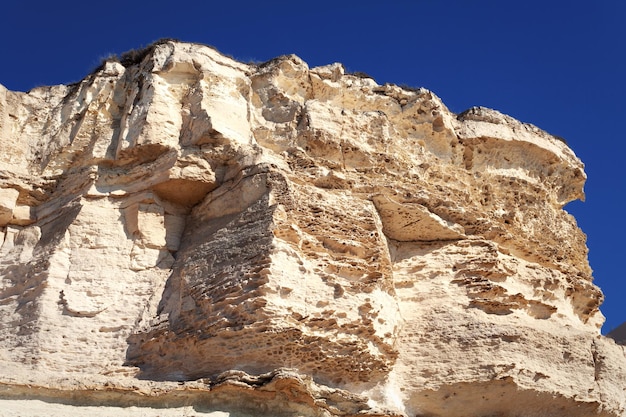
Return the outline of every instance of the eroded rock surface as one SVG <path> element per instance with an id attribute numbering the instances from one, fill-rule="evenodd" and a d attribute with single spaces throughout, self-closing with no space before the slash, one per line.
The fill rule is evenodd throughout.
<path id="1" fill-rule="evenodd" d="M 456 116 L 428 89 L 406 89 L 345 73 L 340 63 L 311 69 L 296 56 L 284 56 L 260 65 L 241 64 L 203 45 L 161 41 L 118 62 L 110 61 L 78 84 L 41 88 L 23 94 L 0 87 L 0 266 L 0 361 L 3 365 L 0 392 L 7 409 L 19 415 L 20 401 L 44 399 L 59 405 L 58 416 L 96 406 L 96 413 L 117 415 L 116 407 L 138 407 L 146 415 L 158 415 L 158 408 L 191 407 L 196 414 L 231 415 L 566 416 L 625 416 L 626 358 L 623 347 L 600 335 L 602 293 L 592 282 L 584 235 L 562 206 L 583 196 L 584 166 L 564 142 L 539 129 L 479 106 Z"/>

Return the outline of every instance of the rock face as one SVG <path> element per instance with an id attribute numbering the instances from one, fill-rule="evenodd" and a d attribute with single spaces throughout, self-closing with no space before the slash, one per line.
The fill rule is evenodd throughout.
<path id="1" fill-rule="evenodd" d="M 0 393 L 7 415 L 28 415 L 43 398 L 51 415 L 91 412 L 121 416 L 130 406 L 146 415 L 180 415 L 184 410 L 211 415 L 325 416 L 338 415 L 459 416 L 625 416 L 626 358 L 623 347 L 600 335 L 602 292 L 593 285 L 583 233 L 562 206 L 583 196 L 584 166 L 564 142 L 539 129 L 489 109 L 475 107 L 461 114 L 452 114 L 434 94 L 424 89 L 406 89 L 345 73 L 339 63 L 311 69 L 296 56 L 283 56 L 260 65 L 241 64 L 203 45 L 164 41 L 107 63 L 79 83 L 11 93 L 0 85 L 0 277 Z"/>

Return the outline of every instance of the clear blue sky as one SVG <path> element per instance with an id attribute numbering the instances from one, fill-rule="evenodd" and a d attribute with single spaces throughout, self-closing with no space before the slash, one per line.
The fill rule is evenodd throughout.
<path id="1" fill-rule="evenodd" d="M 1 7 L 0 83 L 13 90 L 27 90 L 35 86 L 78 81 L 100 63 L 102 57 L 146 45 L 162 36 L 209 44 L 239 59 L 263 61 L 288 52 L 297 54 L 312 66 L 341 61 L 351 71 L 365 71 L 381 83 L 389 82 L 426 87 L 440 96 L 452 111 L 458 112 L 475 105 L 491 107 L 564 138 L 584 162 L 589 177 L 586 188 L 587 202 L 567 205 L 587 234 L 595 280 L 607 297 L 602 309 L 607 318 L 603 333 L 626 321 L 626 282 L 624 274 L 626 223 L 622 217 L 626 187 L 626 2 L 622 0 L 568 0 L 484 1 L 480 0 L 346 1 L 188 1 L 184 2 L 113 0 L 102 2 L 76 1 L 4 0 Z"/>

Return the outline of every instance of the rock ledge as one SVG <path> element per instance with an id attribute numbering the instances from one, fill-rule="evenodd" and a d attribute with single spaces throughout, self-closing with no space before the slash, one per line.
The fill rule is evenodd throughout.
<path id="1" fill-rule="evenodd" d="M 584 165 L 561 139 L 493 110 L 477 107 L 456 116 L 429 90 L 404 88 L 345 73 L 341 64 L 312 68 L 292 54 L 258 65 L 242 64 L 206 46 L 166 40 L 107 63 L 76 85 L 37 88 L 25 94 L 0 88 L 0 364 L 0 405 L 3 415 L 72 414 L 124 415 L 129 410 L 151 415 L 393 416 L 626 416 L 626 358 L 624 347 L 600 335 L 602 293 L 592 282 L 584 236 L 563 206 L 584 196 Z"/>

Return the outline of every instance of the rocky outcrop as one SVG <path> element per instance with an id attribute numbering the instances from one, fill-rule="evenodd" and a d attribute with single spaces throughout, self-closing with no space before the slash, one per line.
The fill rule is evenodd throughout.
<path id="1" fill-rule="evenodd" d="M 454 115 L 430 90 L 402 88 L 346 73 L 340 63 L 311 69 L 296 56 L 283 56 L 260 65 L 241 64 L 203 45 L 164 41 L 107 63 L 76 85 L 37 88 L 25 94 L 0 88 L 0 225 L 3 238 L 0 261 L 0 360 L 5 371 L 0 377 L 0 401 L 17 415 L 41 399 L 55 404 L 46 409 L 55 416 L 100 406 L 97 412 L 123 415 L 118 407 L 139 407 L 145 415 L 189 412 L 212 415 L 585 416 L 624 416 L 626 400 L 626 359 L 623 347 L 600 335 L 602 293 L 592 282 L 584 235 L 562 206 L 583 196 L 584 166 L 561 139 L 485 107 Z"/>

